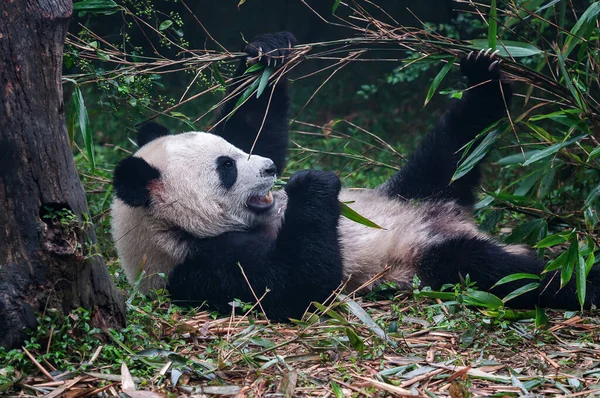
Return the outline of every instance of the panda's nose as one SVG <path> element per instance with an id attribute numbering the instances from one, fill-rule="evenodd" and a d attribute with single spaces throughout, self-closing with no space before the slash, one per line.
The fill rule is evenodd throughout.
<path id="1" fill-rule="evenodd" d="M 264 177 L 272 177 L 276 175 L 277 169 L 274 163 L 275 162 L 269 161 L 266 165 L 261 171 L 261 176 Z"/>

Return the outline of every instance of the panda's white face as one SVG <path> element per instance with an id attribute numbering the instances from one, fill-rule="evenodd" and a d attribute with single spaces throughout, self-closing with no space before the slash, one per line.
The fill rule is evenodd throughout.
<path id="1" fill-rule="evenodd" d="M 276 169 L 273 162 L 269 159 L 254 155 L 250 156 L 221 138 L 212 134 L 196 132 L 161 137 L 143 146 L 134 156 L 142 158 L 160 171 L 160 179 L 149 186 L 151 202 L 148 211 L 150 215 L 162 220 L 168 225 L 179 228 L 198 237 L 209 237 L 233 230 L 241 230 L 253 225 L 274 207 L 275 201 L 271 192 L 275 178 Z"/>

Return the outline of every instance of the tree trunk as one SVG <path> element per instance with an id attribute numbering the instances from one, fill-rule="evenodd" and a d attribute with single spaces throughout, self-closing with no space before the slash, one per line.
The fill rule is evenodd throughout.
<path id="1" fill-rule="evenodd" d="M 25 337 L 24 328 L 36 327 L 35 313 L 54 308 L 66 313 L 77 307 L 92 309 L 95 326 L 103 328 L 122 326 L 126 319 L 123 297 L 114 286 L 103 260 L 96 252 L 95 234 L 90 224 L 81 221 L 88 212 L 84 191 L 76 171 L 66 128 L 62 95 L 61 76 L 63 45 L 72 9 L 72 0 L 0 0 L 0 95 L 2 99 L 0 109 L 0 345 L 7 347 L 18 347 Z"/>

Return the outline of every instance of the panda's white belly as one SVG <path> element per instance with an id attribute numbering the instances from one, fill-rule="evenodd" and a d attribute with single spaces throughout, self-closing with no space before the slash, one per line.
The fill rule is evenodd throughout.
<path id="1" fill-rule="evenodd" d="M 365 189 L 343 189 L 340 194 L 340 201 L 349 202 L 348 206 L 360 214 L 384 229 L 376 229 L 362 225 L 345 217 L 341 217 L 339 227 L 345 278 L 352 277 L 346 288 L 351 291 L 361 286 L 388 267 L 390 268 L 380 280 L 392 280 L 406 288 L 410 287 L 420 257 L 426 248 L 456 236 L 485 236 L 475 225 L 468 210 L 452 202 L 417 202 L 401 201 L 384 196 L 373 190 Z"/>

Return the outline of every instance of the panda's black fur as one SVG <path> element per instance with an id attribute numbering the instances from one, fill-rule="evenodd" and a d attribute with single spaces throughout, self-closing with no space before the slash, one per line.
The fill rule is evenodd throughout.
<path id="1" fill-rule="evenodd" d="M 393 264 L 387 277 L 408 288 L 416 274 L 424 285 L 437 289 L 446 284 L 459 283 L 467 274 L 480 287 L 502 297 L 530 281 L 517 281 L 492 288 L 501 277 L 518 272 L 540 274 L 544 263 L 524 247 L 502 245 L 475 229 L 468 213 L 474 202 L 474 188 L 479 182 L 479 165 L 458 181 L 450 183 L 461 155 L 460 149 L 492 123 L 502 118 L 512 95 L 511 86 L 502 79 L 500 67 L 494 56 L 480 53 L 470 55 L 461 61 L 461 70 L 468 77 L 469 88 L 444 116 L 403 168 L 378 189 L 361 191 L 341 190 L 341 182 L 333 172 L 301 171 L 293 174 L 280 197 L 282 215 L 267 216 L 274 220 L 242 229 L 226 230 L 213 236 L 201 236 L 188 230 L 184 226 L 161 223 L 157 230 L 168 235 L 172 246 L 183 248 L 169 258 L 167 288 L 175 301 L 196 305 L 206 302 L 219 310 L 227 311 L 234 298 L 250 303 L 263 296 L 261 304 L 268 318 L 275 319 L 299 318 L 312 301 L 323 302 L 351 274 L 350 287 L 355 289 L 387 264 L 372 265 L 362 260 L 370 257 L 370 253 L 354 253 L 369 248 Z M 283 169 L 288 145 L 289 99 L 287 82 L 283 78 L 277 86 L 244 104 L 225 122 L 236 102 L 235 97 L 223 107 L 214 132 L 241 150 L 248 153 L 260 128 L 269 102 L 268 112 L 253 154 L 273 160 L 274 166 L 261 158 L 259 177 L 266 178 Z M 164 210 L 153 208 L 152 195 L 161 179 L 161 171 L 140 157 L 134 156 L 123 160 L 116 168 L 114 183 L 117 201 L 112 218 L 138 211 L 125 226 L 140 218 L 158 214 Z M 389 253 L 377 253 L 379 245 L 369 246 L 371 241 L 359 241 L 371 234 L 385 234 L 340 218 L 339 199 L 355 200 L 360 213 L 372 211 L 374 217 L 381 216 L 378 206 L 396 211 L 396 236 L 398 244 L 382 245 Z M 542 282 L 542 287 L 508 302 L 509 307 L 531 308 L 535 305 L 572 309 L 579 308 L 573 280 L 559 290 L 559 277 Z M 256 37 L 245 49 L 250 57 L 264 63 L 281 62 L 296 41 L 291 34 L 284 32 Z M 235 160 L 218 158 L 215 168 L 224 194 L 239 181 Z M 170 133 L 163 127 L 151 122 L 140 129 L 138 143 L 143 148 Z M 594 269 L 589 277 L 586 306 L 597 305 L 600 300 L 600 278 Z M 132 250 L 137 241 L 131 238 L 120 250 Z M 116 233 L 130 233 L 119 229 L 119 219 L 113 221 Z M 144 264 L 139 254 L 137 258 L 142 264 L 123 264 L 127 268 L 137 267 Z M 416 224 L 404 226 L 402 220 L 415 220 Z M 373 242 L 383 241 L 386 235 L 378 235 Z M 242 62 L 238 75 L 246 68 Z M 265 215 L 273 211 L 265 206 Z M 258 207 L 256 217 L 263 217 Z"/>

